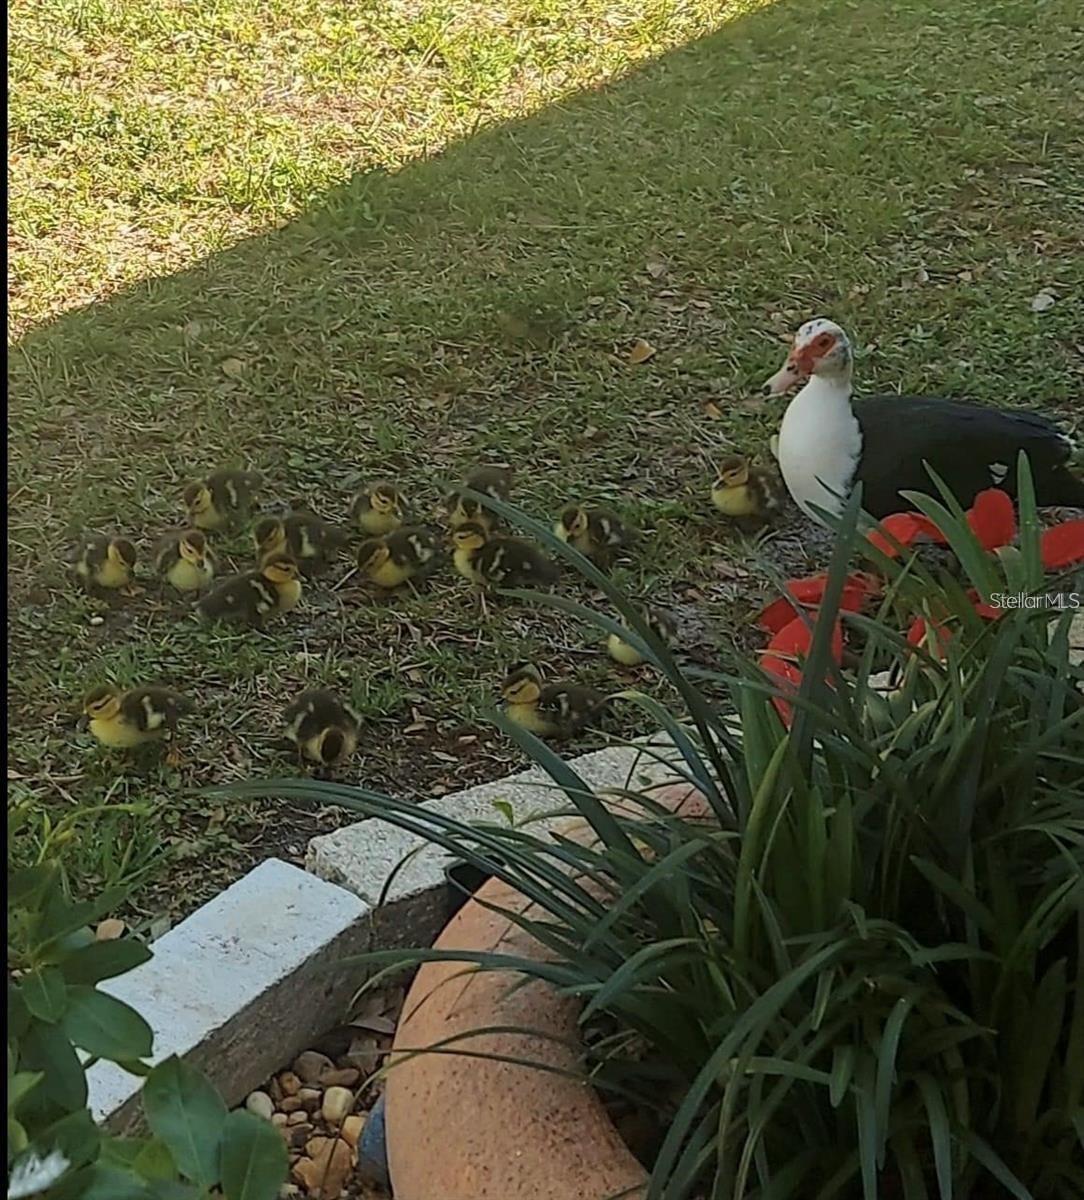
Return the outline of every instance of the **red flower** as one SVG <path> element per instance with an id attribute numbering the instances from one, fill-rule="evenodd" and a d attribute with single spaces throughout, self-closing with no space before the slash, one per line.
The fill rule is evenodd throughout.
<path id="1" fill-rule="evenodd" d="M 1084 518 L 1079 518 L 1047 529 L 1040 537 L 1040 553 L 1043 566 L 1049 570 L 1059 570 L 1077 563 L 1084 561 Z"/>
<path id="2" fill-rule="evenodd" d="M 793 601 L 785 597 L 781 597 L 764 608 L 757 618 L 758 624 L 770 633 L 775 634 L 795 620 L 797 606 L 816 608 L 823 599 L 828 580 L 827 574 L 787 581 L 786 590 Z M 845 578 L 840 600 L 840 611 L 858 612 L 866 597 L 877 594 L 880 584 L 868 575 L 853 573 Z"/>
<path id="3" fill-rule="evenodd" d="M 1016 535 L 1016 520 L 1012 499 L 1007 493 L 999 489 L 988 489 L 979 493 L 967 515 L 968 524 L 986 552 L 1011 544 Z"/>
<path id="4" fill-rule="evenodd" d="M 923 534 L 942 545 L 946 540 L 935 523 L 929 518 L 921 514 L 908 512 L 890 515 L 882 520 L 877 529 L 870 532 L 867 539 L 871 545 L 880 550 L 889 557 L 896 557 L 900 552 L 897 542 L 906 548 L 910 546 Z"/>
<path id="5" fill-rule="evenodd" d="M 802 672 L 793 659 L 806 656 L 811 648 L 814 629 L 808 620 L 799 615 L 774 634 L 761 658 L 761 668 L 778 680 L 783 691 L 793 693 L 801 683 Z M 841 621 L 837 618 L 833 625 L 830 653 L 837 664 L 842 661 L 843 641 Z M 775 696 L 772 701 L 788 728 L 792 718 L 790 703 L 780 696 Z"/>
<path id="6" fill-rule="evenodd" d="M 989 551 L 1010 544 L 1016 536 L 1016 522 L 1012 499 L 1007 493 L 999 489 L 987 489 L 977 494 L 973 504 L 966 515 L 968 525 L 984 549 Z M 869 543 L 890 557 L 897 557 L 899 550 L 889 536 L 906 548 L 923 535 L 943 545 L 947 540 L 934 521 L 921 514 L 906 512 L 889 515 L 868 536 Z"/>

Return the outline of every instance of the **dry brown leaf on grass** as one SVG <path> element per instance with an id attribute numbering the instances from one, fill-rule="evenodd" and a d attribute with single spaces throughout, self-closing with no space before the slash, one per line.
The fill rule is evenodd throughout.
<path id="1" fill-rule="evenodd" d="M 650 260 L 646 265 L 647 272 L 652 278 L 657 279 L 662 277 L 668 271 L 668 266 L 666 262 L 659 260 Z"/>
<path id="2" fill-rule="evenodd" d="M 225 375 L 230 378 L 235 379 L 239 378 L 243 373 L 245 365 L 243 361 L 234 357 L 225 359 L 220 365 L 220 368 Z"/>
<path id="3" fill-rule="evenodd" d="M 628 355 L 628 361 L 635 366 L 646 362 L 652 358 L 657 353 L 656 348 L 644 339 L 637 339 L 632 346 Z"/>
<path id="4" fill-rule="evenodd" d="M 702 404 L 702 410 L 706 416 L 714 420 L 722 419 L 724 414 L 721 408 L 715 402 L 709 401 Z"/>
<path id="5" fill-rule="evenodd" d="M 95 931 L 95 937 L 97 941 L 115 940 L 122 936 L 126 929 L 126 925 L 124 921 L 118 918 L 107 918 L 98 924 Z"/>

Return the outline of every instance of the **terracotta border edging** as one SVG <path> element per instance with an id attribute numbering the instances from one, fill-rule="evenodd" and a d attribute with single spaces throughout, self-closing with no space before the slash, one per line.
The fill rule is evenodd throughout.
<path id="1" fill-rule="evenodd" d="M 448 1053 L 421 1055 L 394 1065 L 387 1077 L 387 1150 L 394 1200 L 608 1200 L 612 1197 L 643 1200 L 648 1174 L 622 1141 L 594 1090 L 582 1081 L 546 1070 Z M 560 996 L 540 980 L 512 988 L 517 977 L 509 973 L 471 971 L 467 963 L 423 963 L 409 992 L 392 1051 L 431 1046 L 453 1036 L 492 1026 L 517 1026 L 549 1036 L 511 1033 L 483 1034 L 456 1043 L 468 1050 L 517 1057 L 575 1072 L 577 1063 L 579 1001 Z M 471 900 L 454 916 L 433 945 L 442 949 L 479 949 L 542 959 L 546 953 L 541 945 L 508 919 Z M 655 800 L 696 820 L 711 816 L 705 799 L 687 784 L 654 789 Z M 531 909 L 524 896 L 497 880 L 490 880 L 476 893 L 487 902 L 523 912 Z M 566 836 L 586 839 L 592 832 L 578 819 L 562 829 Z"/>

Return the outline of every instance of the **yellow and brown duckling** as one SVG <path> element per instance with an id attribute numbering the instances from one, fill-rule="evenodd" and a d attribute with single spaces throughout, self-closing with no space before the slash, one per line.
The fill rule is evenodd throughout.
<path id="1" fill-rule="evenodd" d="M 328 568 L 329 558 L 346 542 L 346 535 L 331 524 L 310 513 L 295 513 L 285 517 L 265 517 L 256 522 L 252 531 L 260 563 L 273 556 L 285 554 L 294 559 L 305 577 L 319 574 Z"/>
<path id="2" fill-rule="evenodd" d="M 196 528 L 167 533 L 158 544 L 155 554 L 155 566 L 160 576 L 180 592 L 197 592 L 206 588 L 212 581 L 216 568 L 216 561 L 209 547 L 205 534 Z"/>
<path id="3" fill-rule="evenodd" d="M 468 523 L 480 525 L 488 532 L 493 532 L 500 524 L 499 518 L 479 501 L 456 490 L 447 497 L 448 525 L 453 531 Z M 464 482 L 464 487 L 501 501 L 507 501 L 510 497 L 513 481 L 513 472 L 511 468 L 497 467 L 480 467 L 469 473 Z"/>
<path id="4" fill-rule="evenodd" d="M 783 483 L 771 470 L 753 466 L 744 455 L 730 455 L 720 463 L 718 476 L 712 486 L 711 499 L 714 506 L 727 517 L 751 526 L 767 522 L 778 516 L 785 507 L 786 495 Z"/>
<path id="5" fill-rule="evenodd" d="M 554 527 L 555 534 L 582 554 L 600 566 L 609 566 L 617 557 L 630 548 L 634 540 L 633 531 L 611 510 L 604 507 L 591 507 L 575 504 L 564 509 Z"/>
<path id="6" fill-rule="evenodd" d="M 540 737 L 559 740 L 574 736 L 601 717 L 606 705 L 606 698 L 600 693 L 586 686 L 563 684 L 544 684 L 540 670 L 532 663 L 518 663 L 508 669 L 501 688 L 504 712 L 508 719 Z"/>
<path id="7" fill-rule="evenodd" d="M 558 568 L 540 549 L 524 539 L 500 534 L 490 535 L 482 524 L 468 523 L 457 527 L 452 534 L 453 563 L 458 573 L 470 582 L 486 588 L 551 588 L 559 577 Z"/>
<path id="8" fill-rule="evenodd" d="M 360 721 L 357 715 L 329 689 L 309 689 L 297 696 L 284 713 L 285 735 L 297 748 L 302 757 L 322 766 L 332 766 L 343 761 L 354 753 L 357 747 Z"/>
<path id="9" fill-rule="evenodd" d="M 260 626 L 269 615 L 293 609 L 300 602 L 302 591 L 299 566 L 289 555 L 277 554 L 266 558 L 258 569 L 235 575 L 223 581 L 200 601 L 199 608 L 205 618 L 243 621 L 256 626 Z"/>
<path id="10" fill-rule="evenodd" d="M 89 592 L 112 592 L 121 591 L 134 595 L 133 582 L 137 553 L 133 544 L 128 539 L 98 535 L 85 540 L 76 551 L 73 561 L 75 575 Z"/>
<path id="11" fill-rule="evenodd" d="M 672 614 L 663 609 L 653 606 L 647 606 L 643 613 L 653 633 L 667 646 L 672 646 L 677 642 L 678 628 L 676 620 Z M 637 666 L 645 661 L 639 651 L 617 634 L 611 633 L 607 639 L 606 644 L 608 655 L 623 666 Z"/>
<path id="12" fill-rule="evenodd" d="M 677 624 L 672 614 L 653 606 L 645 609 L 644 614 L 653 633 L 667 646 L 672 646 L 677 640 Z M 641 665 L 645 660 L 640 651 L 616 633 L 611 633 L 606 640 L 607 654 L 622 666 L 631 667 Z"/>
<path id="13" fill-rule="evenodd" d="M 191 525 L 199 529 L 212 531 L 224 529 L 232 523 L 246 517 L 250 509 L 254 490 L 260 486 L 261 478 L 257 473 L 237 470 L 217 470 L 203 479 L 190 483 L 184 488 L 183 497 Z"/>
<path id="14" fill-rule="evenodd" d="M 368 539 L 359 547 L 357 561 L 359 571 L 368 581 L 385 590 L 391 590 L 413 581 L 419 581 L 429 575 L 438 564 L 440 555 L 439 538 L 430 530 L 421 526 L 407 526 L 381 537 Z"/>
<path id="15" fill-rule="evenodd" d="M 381 481 L 365 486 L 355 495 L 351 507 L 351 515 L 354 522 L 363 533 L 373 537 L 379 537 L 396 531 L 404 524 L 406 505 L 403 495 L 395 485 L 387 481 Z"/>
<path id="16" fill-rule="evenodd" d="M 83 711 L 90 731 L 100 744 L 110 749 L 129 750 L 172 737 L 180 716 L 192 711 L 193 704 L 180 694 L 164 687 L 150 686 L 124 690 L 104 684 L 88 692 L 83 701 Z M 170 757 L 175 761 L 177 756 L 174 751 Z"/>

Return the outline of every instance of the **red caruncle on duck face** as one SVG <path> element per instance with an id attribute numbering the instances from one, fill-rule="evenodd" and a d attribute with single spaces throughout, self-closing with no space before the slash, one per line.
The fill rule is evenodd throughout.
<path id="1" fill-rule="evenodd" d="M 792 348 L 782 368 L 765 381 L 764 392 L 769 395 L 785 394 L 815 374 L 845 373 L 850 367 L 850 347 L 844 331 L 833 322 L 824 318 L 816 318 L 802 325 L 796 333 Z"/>

